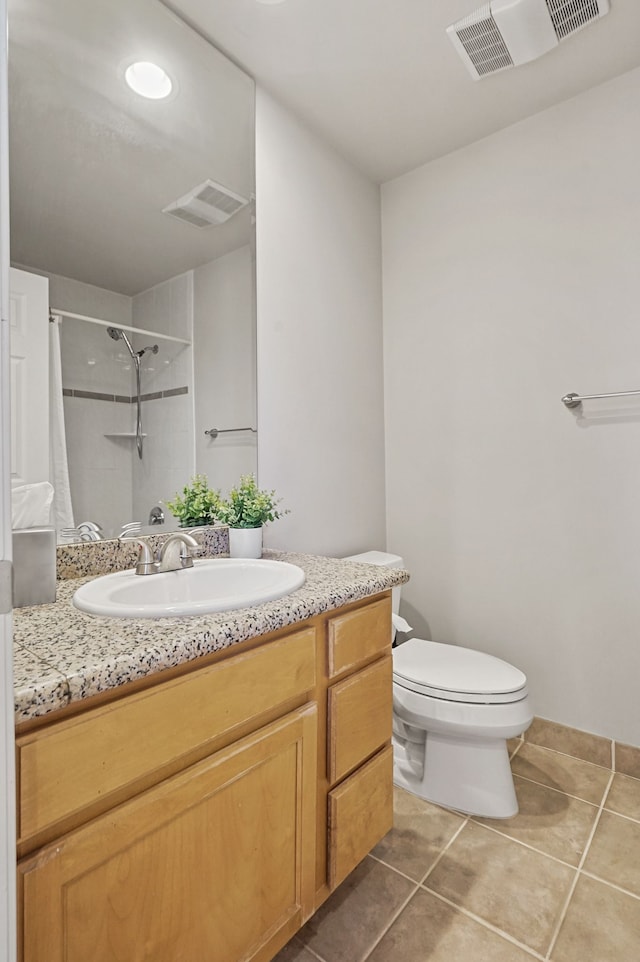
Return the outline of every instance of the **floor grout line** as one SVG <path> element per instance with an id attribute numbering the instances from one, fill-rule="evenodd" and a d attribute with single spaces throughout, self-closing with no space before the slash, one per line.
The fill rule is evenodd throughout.
<path id="1" fill-rule="evenodd" d="M 554 748 L 533 742 L 525 740 L 524 744 L 560 755 L 577 761 L 586 763 L 607 771 L 613 771 L 611 765 L 602 765 L 598 763 Z"/>
<path id="2" fill-rule="evenodd" d="M 421 887 L 422 883 L 412 880 L 415 887 L 414 889 L 393 917 L 367 953 L 363 958 L 363 962 L 370 957 L 392 926 L 397 920 L 408 904 Z M 469 820 L 467 816 L 463 821 L 430 866 L 426 873 L 422 878 L 423 882 L 433 870 L 442 858 L 448 849 L 458 836 Z M 394 868 L 379 858 L 379 862 L 387 867 Z M 394 869 L 399 874 L 406 878 L 405 874 Z"/>
<path id="3" fill-rule="evenodd" d="M 604 878 L 592 872 L 582 869 L 580 871 L 580 875 L 600 883 L 634 899 L 640 902 L 640 894 L 634 892 Z"/>
<path id="4" fill-rule="evenodd" d="M 362 962 L 366 962 L 393 925 L 419 890 L 420 886 L 414 882 L 414 888 L 412 891 L 392 916 L 389 922 L 379 936 L 373 943 L 366 953 L 362 958 Z"/>
<path id="5" fill-rule="evenodd" d="M 599 808 L 607 793 L 610 782 L 607 783 L 607 787 L 604 789 L 603 796 L 600 802 L 592 802 L 580 796 L 576 795 L 564 790 L 521 774 L 514 771 L 514 777 L 518 778 L 531 783 L 535 784 L 589 805 L 596 808 Z"/>
<path id="6" fill-rule="evenodd" d="M 473 823 L 494 833 L 507 840 L 515 843 L 525 848 L 573 870 L 577 870 L 577 865 L 560 858 L 537 847 L 527 842 L 509 835 L 492 825 L 487 825 L 482 822 L 472 819 Z"/>
<path id="7" fill-rule="evenodd" d="M 319 962 L 329 962 L 325 958 L 321 956 L 312 949 L 302 941 L 298 939 L 297 941 L 300 946 L 315 959 Z"/>
<path id="8" fill-rule="evenodd" d="M 520 941 L 513 936 L 462 906 L 456 903 L 434 890 L 423 884 L 419 887 L 424 891 L 432 895 L 458 912 L 468 918 L 493 932 L 512 944 L 523 950 L 541 962 L 545 962 L 545 956 L 539 953 L 531 947 Z"/>
<path id="9" fill-rule="evenodd" d="M 414 885 L 421 885 L 420 881 L 415 878 L 408 875 L 396 866 L 380 857 L 375 855 L 371 852 L 366 856 L 387 868 L 391 870 L 396 874 L 408 881 Z"/>
<path id="10" fill-rule="evenodd" d="M 606 804 L 606 798 L 603 806 L 603 810 L 607 813 L 618 817 L 636 824 L 640 824 L 640 818 L 636 818 L 617 811 L 614 809 L 608 808 Z"/>
<path id="11" fill-rule="evenodd" d="M 426 879 L 430 876 L 442 859 L 448 850 L 458 837 L 470 820 L 470 817 L 466 817 L 445 846 L 435 859 L 418 884 L 423 885 Z"/>
<path id="12" fill-rule="evenodd" d="M 582 868 L 584 864 L 597 829 L 604 807 L 604 803 L 614 779 L 615 774 L 612 770 L 607 787 L 604 793 L 603 798 L 577 868 L 574 878 L 561 912 L 560 917 L 552 935 L 545 959 L 550 961 L 550 959 L 566 917 L 569 907 L 582 872 Z"/>

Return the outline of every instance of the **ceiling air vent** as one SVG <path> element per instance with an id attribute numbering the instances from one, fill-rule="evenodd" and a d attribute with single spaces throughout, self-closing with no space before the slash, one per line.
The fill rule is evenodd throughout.
<path id="1" fill-rule="evenodd" d="M 186 195 L 164 208 L 162 212 L 172 216 L 201 229 L 222 224 L 248 204 L 248 200 L 225 187 L 210 180 L 209 179 L 195 188 Z"/>
<path id="2" fill-rule="evenodd" d="M 545 0 L 558 39 L 562 40 L 586 26 L 594 20 L 599 18 L 609 11 L 609 0 Z"/>
<path id="3" fill-rule="evenodd" d="M 447 32 L 475 78 L 481 77 L 513 66 L 511 56 L 502 36 L 491 14 L 490 4 L 488 3 L 481 8 L 447 28 Z"/>
<path id="4" fill-rule="evenodd" d="M 476 80 L 493 73 L 537 59 L 571 35 L 609 12 L 610 6 L 609 0 L 491 0 L 473 13 L 449 26 L 447 33 L 471 75 Z"/>

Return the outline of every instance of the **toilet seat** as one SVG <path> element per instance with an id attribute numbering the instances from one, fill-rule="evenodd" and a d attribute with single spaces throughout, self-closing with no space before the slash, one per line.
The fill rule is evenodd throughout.
<path id="1" fill-rule="evenodd" d="M 414 638 L 393 649 L 393 682 L 401 687 L 429 697 L 449 701 L 476 704 L 494 704 L 518 702 L 528 696 L 527 679 L 523 672 L 506 662 L 486 653 L 447 644 Z"/>

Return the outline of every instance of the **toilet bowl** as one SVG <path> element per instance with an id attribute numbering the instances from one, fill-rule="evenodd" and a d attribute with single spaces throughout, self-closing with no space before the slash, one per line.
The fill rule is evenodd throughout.
<path id="1" fill-rule="evenodd" d="M 519 669 L 496 657 L 467 648 L 412 637 L 393 649 L 393 725 L 394 783 L 426 800 L 464 813 L 491 818 L 507 818 L 517 814 L 518 806 L 510 767 L 507 740 L 524 732 L 534 720 L 525 677 Z M 369 552 L 346 559 L 403 568 L 402 558 L 380 552 Z M 399 590 L 394 588 L 393 610 L 396 615 L 399 604 Z"/>
<path id="2" fill-rule="evenodd" d="M 393 714 L 394 780 L 396 784 L 432 802 L 470 814 L 494 818 L 509 818 L 518 811 L 506 740 L 520 734 L 529 727 L 533 718 L 524 674 L 509 664 L 490 655 L 465 648 L 414 638 L 393 649 Z"/>

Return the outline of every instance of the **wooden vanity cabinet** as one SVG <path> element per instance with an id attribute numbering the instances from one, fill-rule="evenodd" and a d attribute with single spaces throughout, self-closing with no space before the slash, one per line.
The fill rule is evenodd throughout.
<path id="1" fill-rule="evenodd" d="M 192 962 L 269 962 L 326 897 L 391 827 L 391 748 L 390 600 L 379 596 L 255 641 L 252 649 L 231 653 L 182 675 L 67 717 L 52 718 L 18 732 L 19 898 L 20 962 Z"/>
<path id="2" fill-rule="evenodd" d="M 363 607 L 337 614 L 328 619 L 327 751 L 326 768 L 327 800 L 327 859 L 325 896 L 346 877 L 393 825 L 393 769 L 391 744 L 392 712 L 391 606 L 388 595 Z"/>
<path id="3" fill-rule="evenodd" d="M 25 962 L 170 962 L 175 959 L 238 962 L 245 959 L 267 962 L 296 933 L 313 909 L 313 862 L 315 738 L 316 711 L 313 705 L 290 714 L 77 829 L 20 864 L 24 920 L 23 949 Z"/>

